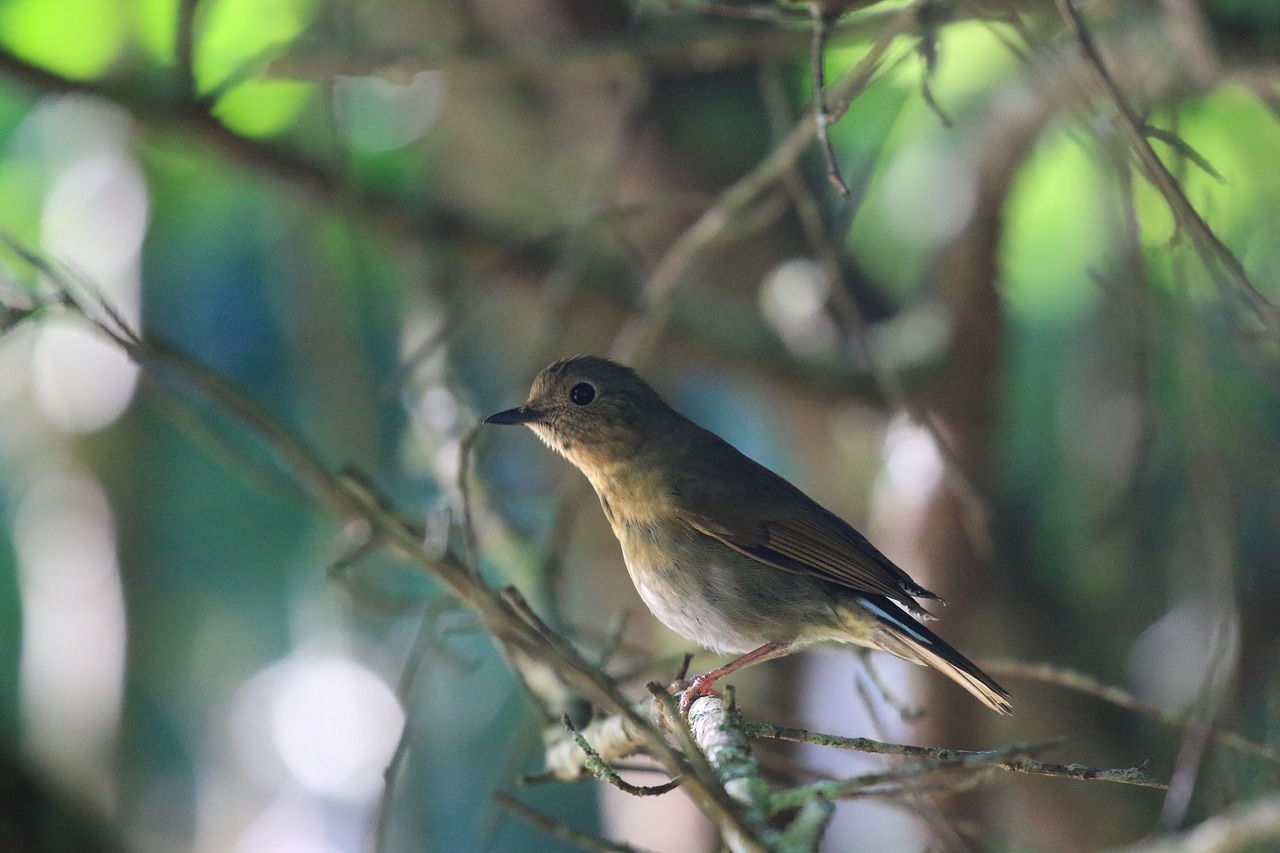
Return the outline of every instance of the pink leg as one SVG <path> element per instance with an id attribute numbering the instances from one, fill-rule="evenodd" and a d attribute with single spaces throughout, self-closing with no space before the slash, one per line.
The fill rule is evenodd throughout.
<path id="1" fill-rule="evenodd" d="M 683 686 L 683 692 L 680 699 L 679 708 L 681 714 L 686 716 L 693 702 L 700 697 L 714 694 L 713 684 L 734 672 L 753 664 L 784 656 L 790 652 L 792 643 L 786 642 L 772 642 L 764 645 L 704 674 L 697 676 L 687 682 L 678 682 L 673 689 Z"/>

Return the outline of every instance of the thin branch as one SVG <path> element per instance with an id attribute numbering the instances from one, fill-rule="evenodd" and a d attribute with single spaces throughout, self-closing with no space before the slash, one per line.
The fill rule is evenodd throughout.
<path id="1" fill-rule="evenodd" d="M 779 811 L 800 806 L 810 797 L 819 796 L 829 800 L 838 800 L 900 792 L 904 790 L 903 782 L 917 784 L 924 778 L 946 771 L 986 770 L 1002 762 L 1023 758 L 1030 751 L 1043 746 L 1035 744 L 1013 744 L 1004 748 L 984 753 L 974 753 L 947 758 L 932 758 L 871 773 L 865 773 L 832 782 L 816 782 L 783 791 L 775 791 L 772 800 L 773 808 Z"/>
<path id="2" fill-rule="evenodd" d="M 1080 13 L 1071 0 L 1055 0 L 1059 12 L 1068 29 L 1076 38 L 1099 87 L 1106 93 L 1119 114 L 1119 127 L 1138 160 L 1146 177 L 1164 198 L 1179 225 L 1188 231 L 1205 267 L 1211 275 L 1220 269 L 1235 283 L 1264 326 L 1273 333 L 1280 331 L 1280 311 L 1251 281 L 1240 261 L 1208 225 L 1188 199 L 1179 182 L 1153 149 L 1143 130 L 1145 124 L 1131 107 L 1108 70 L 1102 55 Z"/>
<path id="3" fill-rule="evenodd" d="M 554 819 L 528 806 L 503 791 L 495 791 L 492 795 L 495 802 L 553 837 L 586 850 L 601 851 L 608 853 L 648 853 L 640 848 L 621 842 L 616 842 L 573 829 Z"/>
<path id="4" fill-rule="evenodd" d="M 1102 683 L 1090 676 L 1068 668 L 1042 663 L 1035 664 L 1003 659 L 979 659 L 979 666 L 994 676 L 1004 676 L 1039 681 L 1085 694 L 1173 727 L 1182 728 L 1189 724 L 1185 716 L 1172 713 L 1135 697 L 1123 689 Z M 1210 727 L 1207 731 L 1210 740 L 1222 746 L 1280 764 L 1280 750 L 1266 744 L 1250 740 L 1232 732 Z"/>
<path id="5" fill-rule="evenodd" d="M 315 452 L 295 433 L 245 395 L 177 349 L 135 332 L 122 334 L 98 317 L 103 305 L 85 303 L 64 271 L 35 257 L 35 266 L 60 288 L 53 304 L 72 310 L 122 348 L 144 371 L 144 377 L 175 377 L 234 416 L 287 462 L 311 499 L 344 526 L 356 519 L 368 525 L 371 539 L 381 547 L 444 583 L 458 600 L 474 610 L 509 659 L 516 654 L 540 662 L 577 695 L 628 719 L 644 739 L 647 752 L 662 764 L 671 777 L 680 776 L 687 794 L 724 834 L 742 840 L 741 850 L 762 849 L 757 828 L 746 825 L 735 803 L 696 759 L 691 763 L 670 746 L 657 728 L 633 709 L 612 679 L 588 662 L 566 641 L 554 633 L 511 593 L 500 595 L 474 575 L 454 551 L 447 549 L 440 555 L 427 555 L 422 548 L 422 532 L 376 498 L 351 486 L 351 480 L 331 472 Z M 0 239 L 25 258 L 34 256 L 1 230 Z"/>
<path id="6" fill-rule="evenodd" d="M 267 173 L 311 197 L 314 202 L 338 209 L 356 209 L 363 219 L 407 240 L 427 242 L 442 240 L 463 251 L 493 250 L 504 245 L 506 235 L 484 230 L 468 216 L 448 210 L 436 198 L 429 207 L 413 204 L 413 200 L 371 187 L 352 188 L 348 177 L 281 147 L 243 137 L 226 127 L 210 112 L 211 102 L 205 99 L 152 97 L 127 87 L 105 81 L 77 81 L 58 75 L 0 48 L 0 75 L 43 93 L 88 95 L 108 100 L 124 108 L 142 125 L 159 130 L 175 130 L 195 136 L 210 150 L 258 173 Z"/>
<path id="7" fill-rule="evenodd" d="M 870 753 L 902 756 L 916 759 L 947 762 L 959 759 L 997 758 L 988 762 L 992 768 L 1012 772 L 1080 780 L 1105 781 L 1167 790 L 1167 784 L 1146 774 L 1142 768 L 1098 768 L 1076 763 L 1066 765 L 1039 761 L 1028 758 L 998 758 L 1000 753 L 1014 747 L 1006 747 L 1001 750 L 977 751 L 958 750 L 936 747 L 924 747 L 887 743 L 866 738 L 851 738 L 813 732 L 802 729 L 748 721 L 742 724 L 744 731 L 750 736 L 765 739 L 804 743 Z M 1054 740 L 1031 745 L 1014 745 L 1022 748 L 1039 750 L 1058 744 L 1062 740 Z"/>
<path id="8" fill-rule="evenodd" d="M 471 470 L 473 466 L 474 446 L 481 424 L 477 422 L 468 429 L 460 440 L 459 454 L 460 458 L 458 476 L 459 497 L 461 504 L 461 526 L 467 551 L 466 561 L 478 577 L 480 573 L 480 561 L 479 546 L 473 518 L 471 487 Z"/>
<path id="9" fill-rule="evenodd" d="M 829 182 L 843 196 L 848 197 L 851 192 L 841 173 L 835 151 L 828 133 L 831 116 L 828 110 L 825 94 L 825 51 L 829 29 L 836 16 L 829 15 L 822 3 L 811 0 L 809 6 L 813 27 L 810 62 L 813 85 L 813 110 L 816 136 L 826 165 L 826 172 Z"/>
<path id="10" fill-rule="evenodd" d="M 731 798 L 742 826 L 748 830 L 749 834 L 725 834 L 724 842 L 732 851 L 763 850 L 770 849 L 776 832 L 768 826 L 765 804 L 769 794 L 745 742 L 737 743 L 738 736 L 730 725 L 715 725 L 713 720 L 723 721 L 725 714 L 723 701 L 716 694 L 698 698 L 689 710 L 688 720 L 679 712 L 675 700 L 667 690 L 652 681 L 645 686 L 655 700 L 665 726 L 681 745 L 690 763 L 698 772 L 707 774 L 718 781 L 721 789 Z"/>
<path id="11" fill-rule="evenodd" d="M 561 717 L 561 723 L 586 756 L 584 767 L 597 778 L 633 796 L 657 796 L 670 792 L 679 786 L 679 779 L 673 779 L 666 783 L 654 786 L 638 786 L 627 782 L 620 777 L 614 767 L 604 760 L 588 741 L 574 726 L 567 714 Z"/>
<path id="12" fill-rule="evenodd" d="M 645 290 L 646 310 L 632 318 L 619 334 L 612 348 L 611 356 L 624 363 L 635 364 L 647 357 L 660 339 L 673 309 L 675 292 L 693 267 L 747 209 L 752 203 L 786 176 L 815 136 L 816 123 L 812 114 L 803 118 L 783 142 L 751 172 L 729 187 L 670 247 L 650 277 Z M 866 88 L 895 39 L 907 31 L 917 18 L 915 5 L 894 14 L 884 26 L 869 51 L 858 64 L 828 90 L 826 104 L 833 119 L 838 119 L 846 112 L 853 99 Z"/>
<path id="13" fill-rule="evenodd" d="M 199 6 L 199 0 L 180 0 L 177 4 L 174 40 L 174 51 L 180 90 L 184 97 L 194 100 L 197 96 L 197 85 L 194 67 L 195 41 L 195 22 Z"/>
<path id="14" fill-rule="evenodd" d="M 1161 812 L 1161 822 L 1167 829 L 1181 826 L 1196 788 L 1210 741 L 1207 733 L 1227 701 L 1229 687 L 1239 666 L 1241 624 L 1238 582 L 1231 531 L 1238 528 L 1230 509 L 1231 489 L 1226 480 L 1224 460 L 1217 457 L 1214 440 L 1225 425 L 1215 421 L 1215 414 L 1207 409 L 1215 407 L 1214 382 L 1203 359 L 1213 356 L 1212 344 L 1187 306 L 1192 301 L 1183 253 L 1173 253 L 1172 279 L 1184 298 L 1174 310 L 1174 330 L 1182 344 L 1176 351 L 1186 390 L 1182 396 L 1179 422 L 1185 427 L 1186 468 L 1195 486 L 1191 491 L 1194 519 L 1199 529 L 1196 538 L 1208 583 L 1208 597 L 1215 611 L 1207 663 L 1196 698 L 1183 731 L 1168 791 Z M 1182 179 L 1189 163 L 1185 157 L 1176 161 Z"/>
<path id="15" fill-rule="evenodd" d="M 396 789 L 402 767 L 410 748 L 410 727 L 409 711 L 413 706 L 409 700 L 418 674 L 426 664 L 431 652 L 438 642 L 437 631 L 438 619 L 453 602 L 445 598 L 438 598 L 428 603 L 424 610 L 419 629 L 397 685 L 397 697 L 402 708 L 406 709 L 405 719 L 396 748 L 383 774 L 384 782 L 374 825 L 372 849 L 377 853 L 385 852 L 392 808 L 394 804 Z"/>

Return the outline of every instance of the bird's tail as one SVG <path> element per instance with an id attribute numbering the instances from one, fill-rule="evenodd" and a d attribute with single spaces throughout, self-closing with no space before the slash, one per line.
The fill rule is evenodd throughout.
<path id="1" fill-rule="evenodd" d="M 883 596 L 858 596 L 857 601 L 872 614 L 878 623 L 872 645 L 913 663 L 932 666 L 961 686 L 990 708 L 1002 714 L 1012 714 L 1009 693 L 959 652 Z"/>

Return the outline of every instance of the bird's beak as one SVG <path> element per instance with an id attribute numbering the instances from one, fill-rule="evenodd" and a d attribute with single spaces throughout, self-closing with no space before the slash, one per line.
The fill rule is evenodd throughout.
<path id="1" fill-rule="evenodd" d="M 526 424 L 540 420 L 543 412 L 524 406 L 503 411 L 488 416 L 483 423 L 502 425 Z"/>

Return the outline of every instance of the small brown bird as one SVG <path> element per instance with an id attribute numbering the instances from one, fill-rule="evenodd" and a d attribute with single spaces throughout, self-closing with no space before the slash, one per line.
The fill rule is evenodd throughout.
<path id="1" fill-rule="evenodd" d="M 911 662 L 933 666 L 997 712 L 1011 714 L 1009 694 L 980 669 L 912 617 L 931 618 L 913 599 L 941 600 L 915 582 L 850 525 L 816 503 L 788 481 L 746 457 L 728 443 L 674 411 L 632 370 L 601 357 L 580 357 L 554 362 L 535 378 L 526 405 L 489 416 L 486 424 L 524 424 L 588 476 L 621 547 L 631 579 L 650 611 L 673 631 L 719 653 L 735 653 L 742 656 L 687 683 L 681 701 L 682 712 L 723 677 L 749 664 L 779 657 L 816 642 L 837 641 L 883 650 Z"/>

